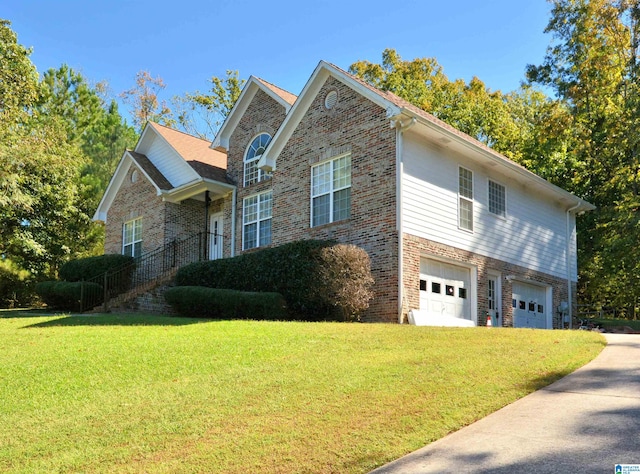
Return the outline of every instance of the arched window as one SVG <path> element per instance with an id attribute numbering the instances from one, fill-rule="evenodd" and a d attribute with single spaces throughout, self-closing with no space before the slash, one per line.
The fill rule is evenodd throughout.
<path id="1" fill-rule="evenodd" d="M 271 139 L 270 135 L 266 133 L 261 133 L 253 139 L 246 152 L 244 162 L 244 186 L 248 186 L 263 180 L 267 175 L 266 173 L 257 167 L 258 161 L 265 150 Z"/>

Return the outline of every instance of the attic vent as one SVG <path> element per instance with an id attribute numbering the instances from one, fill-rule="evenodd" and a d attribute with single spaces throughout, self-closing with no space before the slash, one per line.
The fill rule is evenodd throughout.
<path id="1" fill-rule="evenodd" d="M 136 183 L 138 180 L 138 171 L 136 170 L 134 170 L 131 175 L 131 181 L 132 183 Z"/>
<path id="2" fill-rule="evenodd" d="M 338 95 L 336 91 L 335 90 L 327 93 L 324 104 L 326 109 L 330 110 L 335 107 L 336 104 L 338 100 Z"/>

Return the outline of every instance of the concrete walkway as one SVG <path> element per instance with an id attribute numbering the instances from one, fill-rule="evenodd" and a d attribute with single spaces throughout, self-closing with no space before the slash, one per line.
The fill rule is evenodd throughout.
<path id="1" fill-rule="evenodd" d="M 477 473 L 615 473 L 615 464 L 640 464 L 640 335 L 604 334 L 609 344 L 597 358 L 582 368 L 545 388 L 529 395 L 484 418 L 421 449 L 376 470 L 371 474 Z"/>

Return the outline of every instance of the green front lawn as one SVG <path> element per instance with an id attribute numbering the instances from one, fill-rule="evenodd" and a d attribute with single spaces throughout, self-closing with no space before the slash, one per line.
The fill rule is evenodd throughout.
<path id="1" fill-rule="evenodd" d="M 212 321 L 133 315 L 25 317 L 18 312 L 0 312 L 0 403 L 0 472 L 80 472 L 364 473 L 459 428 L 567 374 L 596 356 L 605 345 L 602 335 L 585 331 L 548 331 L 476 328 L 422 328 L 403 325 L 229 321 Z"/>

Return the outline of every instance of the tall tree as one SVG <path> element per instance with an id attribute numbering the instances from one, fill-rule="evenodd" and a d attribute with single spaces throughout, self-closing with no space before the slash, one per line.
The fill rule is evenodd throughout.
<path id="1" fill-rule="evenodd" d="M 350 72 L 358 76 L 379 89 L 391 92 L 510 157 L 517 160 L 521 159 L 522 145 L 520 141 L 523 134 L 521 128 L 529 125 L 516 121 L 509 102 L 517 98 L 497 91 L 490 91 L 481 80 L 475 77 L 468 83 L 460 79 L 453 81 L 449 80 L 435 58 L 418 58 L 411 61 L 403 60 L 395 50 L 387 49 L 382 53 L 382 64 L 359 61 L 351 65 Z M 518 105 L 523 105 L 521 100 Z"/>
<path id="2" fill-rule="evenodd" d="M 176 96 L 172 101 L 178 124 L 188 133 L 204 139 L 212 140 L 220 126 L 231 110 L 238 98 L 246 81 L 239 78 L 239 72 L 227 70 L 225 79 L 214 76 L 209 80 L 211 87 L 208 93 L 197 91 L 193 93 L 187 93 L 183 96 Z"/>
<path id="3" fill-rule="evenodd" d="M 17 42 L 17 36 L 10 26 L 11 24 L 8 20 L 0 19 L 0 122 L 9 123 L 16 118 L 16 114 L 20 114 L 36 100 L 38 93 L 38 77 L 36 69 L 29 59 L 31 51 Z"/>
<path id="4" fill-rule="evenodd" d="M 552 41 L 542 65 L 528 66 L 527 75 L 530 81 L 552 88 L 570 111 L 573 136 L 570 150 L 571 158 L 576 164 L 573 190 L 598 205 L 598 210 L 580 220 L 579 239 L 581 275 L 580 294 L 587 302 L 625 306 L 633 313 L 635 301 L 640 295 L 640 249 L 637 244 L 640 233 L 640 167 L 638 125 L 640 126 L 638 52 L 640 10 L 637 0 L 553 0 L 551 18 L 545 31 L 552 34 Z"/>
<path id="5" fill-rule="evenodd" d="M 121 93 L 120 96 L 125 102 L 131 106 L 132 110 L 131 114 L 138 131 L 141 132 L 147 121 L 151 120 L 160 123 L 170 126 L 174 125 L 176 121 L 171 118 L 171 109 L 167 106 L 166 101 L 160 100 L 158 95 L 166 86 L 163 79 L 159 76 L 154 78 L 148 71 L 139 71 L 136 75 L 135 86 L 128 90 Z"/>

